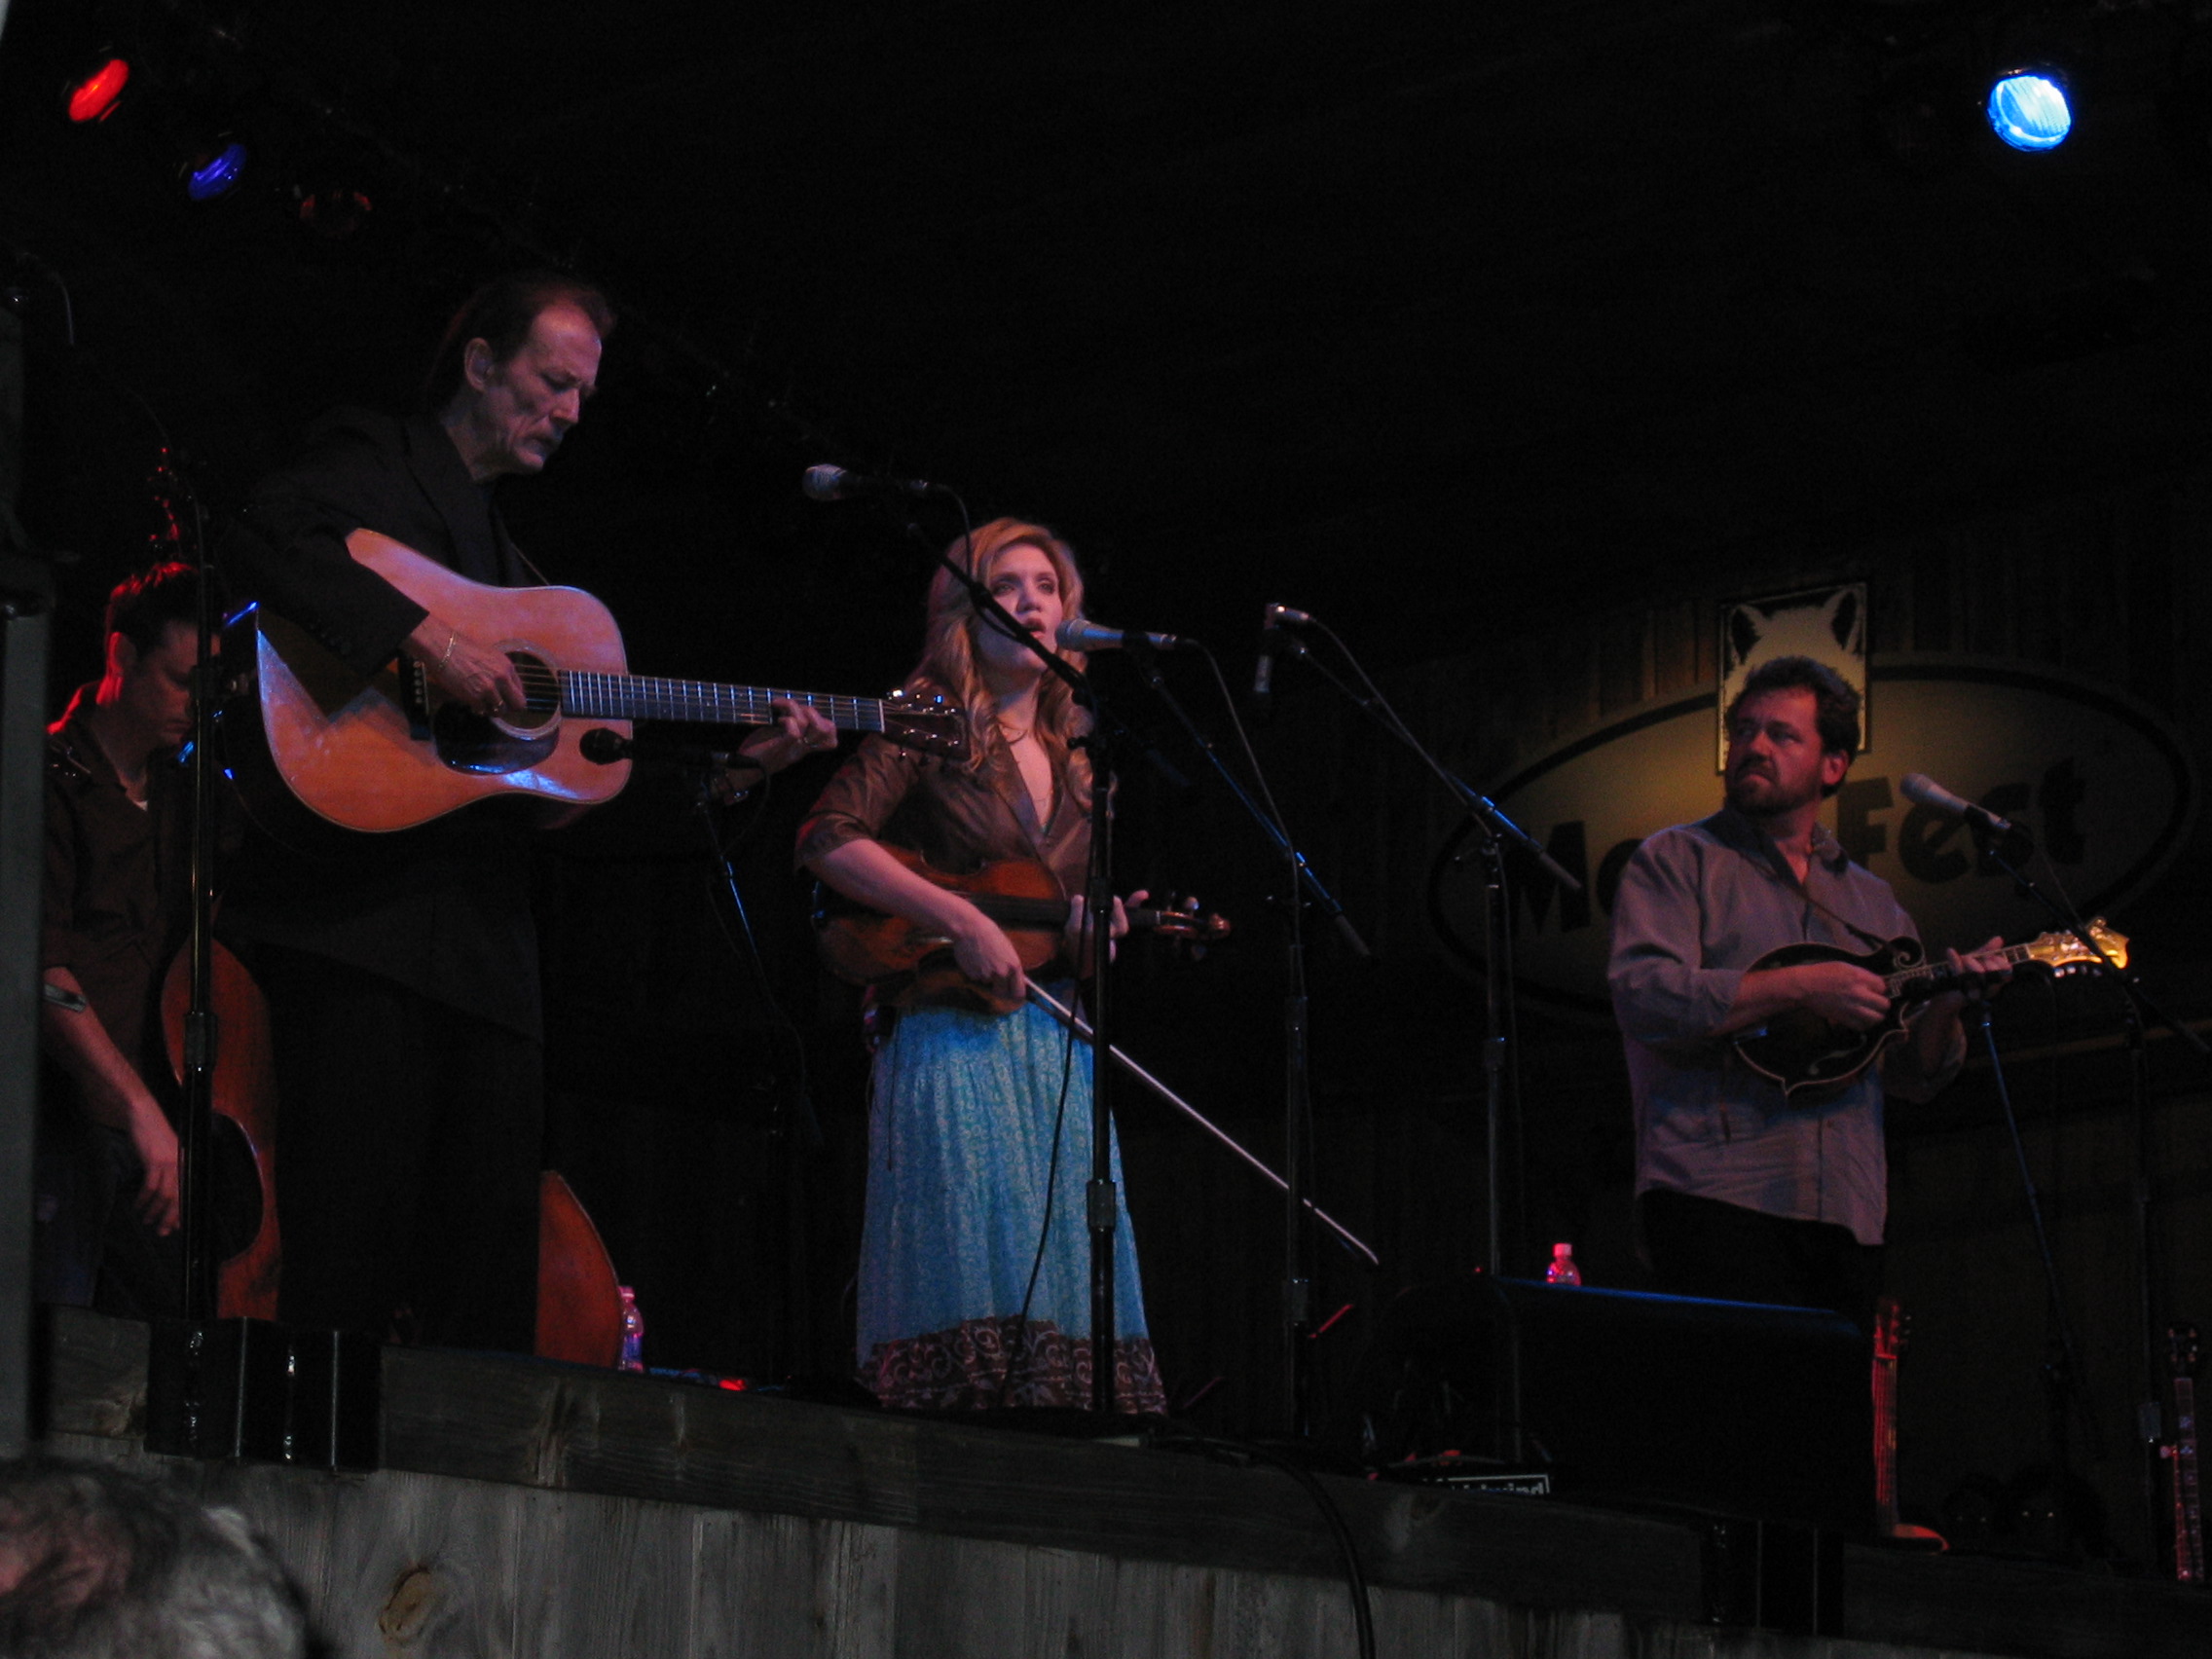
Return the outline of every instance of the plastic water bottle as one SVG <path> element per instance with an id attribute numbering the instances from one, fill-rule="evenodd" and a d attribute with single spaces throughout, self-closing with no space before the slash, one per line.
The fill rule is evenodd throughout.
<path id="1" fill-rule="evenodd" d="M 622 1336 L 619 1368 L 626 1371 L 642 1373 L 645 1369 L 643 1350 L 645 1325 L 632 1286 L 618 1286 L 622 1305 Z"/>
<path id="2" fill-rule="evenodd" d="M 1546 1271 L 1545 1277 L 1547 1284 L 1565 1286 L 1579 1287 L 1583 1280 L 1572 1255 L 1571 1243 L 1560 1242 L 1553 1245 L 1553 1258 Z"/>

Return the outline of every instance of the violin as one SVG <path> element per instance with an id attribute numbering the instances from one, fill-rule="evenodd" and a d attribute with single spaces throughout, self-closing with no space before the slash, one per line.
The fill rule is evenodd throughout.
<path id="1" fill-rule="evenodd" d="M 879 998 L 905 1007 L 948 1002 L 1005 1014 L 1020 1005 L 991 993 L 963 975 L 953 958 L 951 940 L 927 924 L 874 910 L 818 884 L 815 916 L 818 951 L 826 968 L 848 982 L 872 988 Z M 910 870 L 939 887 L 960 893 L 1006 932 L 1025 974 L 1038 972 L 1061 954 L 1072 904 L 1046 865 L 1032 860 L 1000 860 L 965 876 L 940 871 L 912 851 L 885 843 L 885 850 Z M 1181 940 L 1197 954 L 1231 934 L 1231 924 L 1219 915 L 1198 913 L 1196 899 L 1161 906 L 1130 906 L 1125 913 L 1130 927 Z"/>

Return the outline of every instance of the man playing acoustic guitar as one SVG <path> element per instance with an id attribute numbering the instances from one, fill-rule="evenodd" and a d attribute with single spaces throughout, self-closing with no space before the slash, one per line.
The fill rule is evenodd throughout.
<path id="1" fill-rule="evenodd" d="M 1859 695 L 1835 674 L 1808 657 L 1784 657 L 1755 668 L 1728 711 L 1725 806 L 1707 820 L 1663 830 L 1643 842 L 1625 870 L 1614 904 L 1609 983 L 1626 1045 L 1636 1121 L 1640 1232 L 1662 1289 L 1677 1294 L 1836 1309 L 1871 1329 L 1887 1209 L 1884 1099 L 1925 1100 L 1952 1081 L 1966 1054 L 1961 1012 L 1969 995 L 2010 977 L 1998 939 L 1967 956 L 1947 953 L 1959 984 L 1935 996 L 1864 1065 L 1814 1087 L 1787 1087 L 1747 1063 L 1730 1042 L 1785 1018 L 1814 1014 L 1841 1036 L 1873 1032 L 1893 1015 L 1883 977 L 1850 960 L 1918 935 L 1886 882 L 1853 863 L 1819 819 L 1824 799 L 1839 788 L 1860 743 Z M 1769 952 L 1807 941 L 1836 947 L 1836 959 L 1756 969 Z"/>
<path id="2" fill-rule="evenodd" d="M 427 1343 L 531 1351 L 535 1333 L 542 1105 L 541 1006 L 526 846 L 507 818 L 470 811 L 397 836 L 357 836 L 341 859 L 297 857 L 267 836 L 252 843 L 225 901 L 231 932 L 247 942 L 269 999 L 283 1121 L 278 1201 L 284 1247 L 280 1315 L 290 1322 L 388 1332 L 396 1327 Z M 322 418 L 292 463 L 260 483 L 220 553 L 234 589 L 301 628 L 351 672 L 366 677 L 404 652 L 445 695 L 486 716 L 523 710 L 526 690 L 495 638 L 428 609 L 350 554 L 348 536 L 376 531 L 475 583 L 513 588 L 540 580 L 511 542 L 492 497 L 498 480 L 541 472 L 593 393 L 612 310 L 593 286 L 541 272 L 491 282 L 457 314 L 434 360 L 422 411 L 406 420 L 351 408 Z M 814 710 L 779 701 L 776 723 L 748 737 L 740 753 L 768 771 L 835 743 L 835 729 Z"/>

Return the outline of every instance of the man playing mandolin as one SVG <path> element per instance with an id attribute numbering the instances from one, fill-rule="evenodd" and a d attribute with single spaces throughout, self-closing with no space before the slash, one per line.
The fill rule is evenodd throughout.
<path id="1" fill-rule="evenodd" d="M 357 836 L 343 858 L 309 859 L 258 838 L 230 887 L 226 915 L 268 991 L 282 1116 L 278 1205 L 285 1245 L 280 1314 L 292 1322 L 410 1333 L 427 1342 L 530 1352 L 535 1335 L 542 1103 L 541 1010 L 526 847 L 507 818 L 473 810 L 394 837 Z M 344 408 L 320 420 L 292 462 L 259 484 L 220 555 L 234 589 L 302 629 L 355 675 L 367 677 L 404 653 L 442 693 L 485 716 L 521 712 L 526 691 L 495 637 L 430 610 L 350 555 L 348 536 L 373 530 L 474 583 L 510 588 L 541 581 L 509 538 L 491 493 L 500 478 L 540 472 L 593 395 L 612 310 L 595 287 L 560 274 L 533 273 L 488 283 L 456 315 L 433 361 L 422 411 L 406 419 Z M 835 742 L 834 728 L 812 709 L 777 702 L 778 723 L 752 734 L 740 753 L 769 771 Z"/>
<path id="2" fill-rule="evenodd" d="M 1865 1064 L 1840 1066 L 1817 1087 L 1786 1086 L 1746 1062 L 1731 1043 L 1784 1020 L 1815 1018 L 1845 1044 L 1893 1020 L 1884 977 L 1855 960 L 1917 933 L 1887 883 L 1851 861 L 1820 820 L 1823 801 L 1839 788 L 1860 743 L 1859 695 L 1831 670 L 1806 657 L 1784 657 L 1754 668 L 1729 710 L 1725 806 L 1709 819 L 1661 830 L 1643 842 L 1625 870 L 1614 906 L 1609 984 L 1626 1044 L 1637 1125 L 1639 1227 L 1661 1288 L 1677 1294 L 1833 1309 L 1871 1329 L 1887 1208 L 1884 1099 L 1925 1100 L 1952 1081 L 1967 1051 L 1961 1012 L 1969 996 L 2010 976 L 1998 939 L 1967 955 L 1946 953 L 1958 982 L 1924 1003 L 1892 1041 L 1868 1041 Z M 1756 968 L 1772 951 L 1808 942 L 1833 947 L 1833 958 Z"/>

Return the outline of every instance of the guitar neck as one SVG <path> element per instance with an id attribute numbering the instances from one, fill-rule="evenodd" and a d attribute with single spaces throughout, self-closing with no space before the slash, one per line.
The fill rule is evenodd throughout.
<path id="1" fill-rule="evenodd" d="M 883 733 L 889 729 L 884 699 L 828 694 L 661 678 L 560 670 L 561 708 L 566 715 L 589 719 L 648 719 L 732 725 L 764 725 L 774 721 L 772 703 L 781 699 L 815 709 L 841 730 Z"/>

